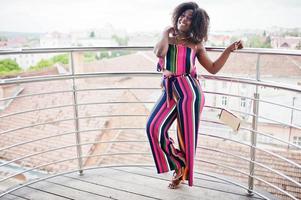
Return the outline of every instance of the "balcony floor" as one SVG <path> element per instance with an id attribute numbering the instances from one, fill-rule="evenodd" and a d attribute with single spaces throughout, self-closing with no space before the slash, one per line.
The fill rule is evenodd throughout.
<path id="1" fill-rule="evenodd" d="M 207 176 L 195 172 L 194 187 L 189 187 L 186 183 L 176 190 L 170 190 L 167 186 L 172 173 L 158 175 L 153 167 L 112 167 L 110 168 L 104 168 L 85 170 L 83 176 L 79 176 L 77 172 L 55 177 L 42 181 L 28 185 L 0 198 L 2 200 L 20 200 L 24 199 L 39 200 L 44 200 L 48 199 L 55 200 L 78 199 L 78 200 L 87 199 L 135 199 L 139 200 L 148 199 L 172 199 L 183 200 L 187 199 L 191 200 L 195 199 L 210 200 L 218 199 L 229 200 L 255 200 L 262 199 L 256 195 L 248 198 L 246 190 L 220 180 Z M 265 193 L 264 195 L 272 199 L 274 198 Z"/>

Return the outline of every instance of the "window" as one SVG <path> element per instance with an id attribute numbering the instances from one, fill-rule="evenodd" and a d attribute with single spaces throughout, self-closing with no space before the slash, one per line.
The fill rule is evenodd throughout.
<path id="1" fill-rule="evenodd" d="M 225 88 L 227 88 L 227 82 L 225 81 L 222 82 L 222 87 Z"/>
<path id="2" fill-rule="evenodd" d="M 246 99 L 247 98 L 243 97 L 242 96 L 240 106 L 243 108 L 247 107 L 246 106 Z"/>
<path id="3" fill-rule="evenodd" d="M 222 105 L 227 106 L 227 101 L 228 97 L 224 96 L 222 96 Z"/>
<path id="4" fill-rule="evenodd" d="M 293 139 L 293 144 L 295 144 L 301 146 L 301 135 L 300 137 L 294 136 Z"/>
<path id="5" fill-rule="evenodd" d="M 259 134 L 257 134 L 257 140 L 259 143 L 272 144 L 273 143 L 273 139 L 269 137 Z M 271 136 L 273 136 L 272 134 Z"/>

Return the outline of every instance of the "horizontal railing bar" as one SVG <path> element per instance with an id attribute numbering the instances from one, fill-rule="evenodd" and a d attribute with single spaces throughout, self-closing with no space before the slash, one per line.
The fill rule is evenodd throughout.
<path id="1" fill-rule="evenodd" d="M 301 146 L 299 146 L 290 142 L 286 141 L 276 137 L 270 135 L 265 133 L 260 132 L 256 130 L 250 129 L 245 127 L 241 127 L 240 129 L 247 130 L 251 132 L 256 132 L 258 134 L 263 135 L 267 137 L 271 138 L 284 143 L 295 147 L 296 148 L 301 149 Z"/>
<path id="2" fill-rule="evenodd" d="M 41 138 L 24 142 L 20 143 L 5 147 L 0 149 L 0 151 L 6 150 L 14 147 L 19 146 L 30 143 L 39 141 L 41 140 L 53 138 L 75 133 L 75 131 L 71 131 L 73 132 L 62 133 L 64 134 L 58 134 Z M 91 129 L 79 131 L 82 133 L 87 132 L 99 131 L 112 130 L 145 130 L 145 128 L 100 128 L 96 129 Z M 301 168 L 301 166 L 293 161 L 285 158 L 280 155 L 274 153 L 267 150 L 262 149 L 258 147 L 255 148 L 258 149 L 264 152 L 272 155 L 289 163 L 299 168 Z M 8 163 L 0 164 L 0 167 L 8 164 L 11 163 L 11 162 L 6 162 Z M 86 143 L 89 144 L 97 144 L 102 142 L 95 142 L 93 143 Z M 15 161 L 19 161 L 19 159 L 12 161 L 13 162 Z M 223 137 L 222 137 L 220 138 L 227 139 Z M 245 129 L 249 131 L 251 130 L 247 129 Z M 86 145 L 85 143 L 81 145 Z"/>
<path id="3" fill-rule="evenodd" d="M 110 117 L 146 117 L 149 115 L 143 114 L 128 115 L 122 114 L 124 115 L 118 114 L 112 115 L 112 114 L 110 115 L 96 115 L 84 117 L 71 118 L 58 120 L 46 122 L 43 123 L 33 124 L 29 126 L 25 126 L 13 129 L 5 130 L 7 131 L 0 132 L 0 135 L 9 133 L 10 132 L 18 131 L 19 130 L 33 127 L 43 125 L 55 123 L 64 121 L 68 121 L 76 119 L 85 119 L 94 118 L 98 118 L 105 117 L 103 118 Z M 223 125 L 225 125 L 221 123 L 217 122 L 216 123 Z M 201 121 L 203 121 L 202 119 Z"/>
<path id="4" fill-rule="evenodd" d="M 75 133 L 74 130 L 73 132 L 69 132 L 61 134 L 54 135 L 37 139 L 36 140 L 32 140 L 20 143 L 6 147 L 5 147 L 1 149 L 0 150 L 1 151 L 18 146 L 32 142 L 41 141 L 39 140 L 48 139 L 54 137 L 59 137 L 61 136 Z M 96 131 L 113 130 L 145 130 L 145 128 L 132 128 L 128 127 L 130 128 L 107 128 L 91 129 L 79 131 L 82 132 L 89 132 Z M 259 149 L 267 153 L 275 156 L 292 164 L 299 168 L 300 168 L 300 165 L 279 155 L 257 147 Z M 227 139 L 223 137 L 222 137 L 219 139 Z M 244 130 L 251 131 L 250 129 L 246 129 Z M 271 138 L 275 138 L 275 139 L 277 138 L 273 137 Z M 0 166 L 0 167 L 4 165 L 0 165 Z M 210 122 L 212 122 L 211 120 Z M 175 131 L 174 129 L 173 131 Z M 259 134 L 261 134 L 260 132 Z M 16 161 L 15 159 L 14 161 Z"/>
<path id="5" fill-rule="evenodd" d="M 251 177 L 253 177 L 253 178 L 265 183 L 279 191 L 295 200 L 299 200 L 296 198 L 291 194 L 285 191 L 278 187 L 273 184 L 258 177 L 253 175 L 253 176 L 249 174 L 235 168 L 228 166 L 220 164 L 215 162 L 210 162 L 205 160 L 199 159 L 195 159 L 198 161 L 206 163 L 215 165 L 221 167 L 232 170 L 233 171 L 235 171 Z"/>
<path id="6" fill-rule="evenodd" d="M 68 118 L 66 119 L 56 120 L 48 122 L 39 123 L 27 126 L 20 127 L 12 129 L 7 130 L 0 132 L 0 135 L 6 134 L 12 132 L 24 129 L 33 127 L 43 125 L 55 123 L 59 122 L 68 121 L 74 120 L 74 118 Z"/>
<path id="7" fill-rule="evenodd" d="M 23 98 L 34 96 L 44 95 L 51 94 L 63 93 L 68 92 L 73 92 L 73 90 L 60 90 L 62 91 L 58 91 L 44 92 L 38 93 L 24 94 L 13 97 L 9 97 L 0 99 L 0 101 L 4 101 L 12 99 Z"/>
<path id="8" fill-rule="evenodd" d="M 58 106 L 53 106 L 42 108 L 26 110 L 20 112 L 16 112 L 0 116 L 0 119 L 6 117 L 14 116 L 15 115 L 27 113 L 39 111 L 53 109 L 69 107 L 75 106 L 75 104 L 68 104 L 64 105 Z M 82 103 L 78 103 L 77 106 L 94 105 L 101 105 L 118 104 L 133 104 L 150 103 L 155 103 L 155 101 L 141 101 L 137 102 L 123 101 L 117 101 L 115 102 L 96 102 Z"/>
<path id="9" fill-rule="evenodd" d="M 16 50 L 2 50 L 0 51 L 0 55 L 15 54 L 30 54 L 49 53 L 67 53 L 76 52 L 95 51 L 105 51 L 124 50 L 140 51 L 144 51 L 148 50 L 148 51 L 152 50 L 153 47 L 149 46 L 130 46 L 132 47 L 126 46 L 120 46 L 116 47 L 110 46 L 99 46 L 97 47 L 66 47 L 46 48 L 23 48 Z"/>
<path id="10" fill-rule="evenodd" d="M 301 127 L 297 126 L 293 124 L 289 124 L 279 121 L 264 117 L 260 116 L 257 117 L 262 118 L 268 120 L 273 121 L 286 126 L 291 127 L 298 129 L 301 129 Z M 244 112 L 237 110 L 232 109 L 232 111 L 239 113 L 246 114 L 246 115 L 255 116 L 254 114 L 250 113 Z M 222 109 L 221 107 L 209 106 L 204 106 L 208 108 L 218 109 Z M 290 144 L 298 148 L 300 148 L 300 147 L 291 143 L 288 143 L 285 141 L 277 139 L 278 140 L 284 142 L 288 144 Z M 274 137 L 266 135 L 267 137 L 271 137 L 275 139 Z M 248 130 L 253 131 L 253 130 L 248 129 Z M 258 133 L 260 133 L 259 131 Z"/>
<path id="11" fill-rule="evenodd" d="M 76 131 L 71 131 L 73 132 L 70 132 L 59 134 L 49 136 L 36 139 L 23 142 L 8 146 L 5 147 L 0 149 L 0 152 L 5 150 L 10 149 L 15 147 L 20 146 L 27 144 L 28 144 L 39 141 L 52 138 L 59 137 L 72 134 L 76 133 Z M 4 164 L 0 164 L 0 167 L 6 165 L 6 163 Z M 17 161 L 19 160 L 15 160 L 13 161 Z M 93 131 L 95 131 L 94 129 Z M 82 132 L 81 130 L 80 132 Z"/>
<path id="12" fill-rule="evenodd" d="M 107 78 L 108 77 L 114 77 L 135 76 L 143 76 L 141 77 L 149 76 L 151 77 L 156 76 L 160 77 L 163 75 L 161 74 L 162 73 L 150 71 L 152 72 L 146 71 L 142 72 L 132 71 L 134 72 L 128 71 L 124 71 L 126 72 L 94 72 L 84 73 L 70 74 L 50 75 L 41 76 L 29 77 L 23 77 L 4 79 L 0 80 L 0 86 L 3 85 L 16 84 L 25 83 L 40 82 L 51 81 L 62 80 L 81 79 L 88 78 L 92 78 L 99 77 L 97 78 L 103 77 Z"/>
<path id="13" fill-rule="evenodd" d="M 0 167 L 7 165 L 14 162 L 29 158 L 30 157 L 31 157 L 42 154 L 54 151 L 63 149 L 67 148 L 74 147 L 81 145 L 91 144 L 93 143 L 82 143 L 78 145 L 77 144 L 65 145 L 60 147 L 54 148 L 39 152 L 34 152 L 36 153 L 26 155 L 18 158 L 13 159 L 5 163 L 0 164 Z M 94 131 L 98 129 L 92 130 L 94 129 L 85 131 L 85 132 Z M 120 129 L 116 129 L 114 130 L 118 130 Z M 72 134 L 70 133 L 72 132 L 68 133 L 68 134 Z M 83 132 L 82 130 L 81 132 Z M 67 134 L 66 132 L 65 134 Z"/>
<path id="14" fill-rule="evenodd" d="M 0 152 L 4 150 L 5 150 L 26 144 L 39 141 L 46 139 L 48 139 L 62 136 L 67 135 L 73 134 L 77 132 L 78 131 L 73 131 L 71 132 L 70 132 L 59 134 L 49 136 L 32 140 L 27 141 L 12 145 L 8 146 L 5 147 L 0 149 Z M 87 132 L 99 131 L 116 130 L 145 130 L 145 128 L 96 128 L 98 129 L 94 129 L 82 130 L 78 132 L 82 133 Z M 11 163 L 11 161 L 8 162 L 0 164 L 0 168 L 1 167 L 10 163 Z M 18 161 L 19 160 L 14 160 L 13 162 L 16 161 Z"/>
<path id="15" fill-rule="evenodd" d="M 230 110 L 237 113 L 239 113 L 244 114 L 250 116 L 256 116 L 254 114 L 250 113 L 237 110 L 233 109 Z M 217 109 L 219 110 L 226 109 L 221 107 L 215 106 L 204 106 L 208 108 Z"/>
<path id="16" fill-rule="evenodd" d="M 146 141 L 106 141 L 104 142 L 97 142 L 100 143 L 104 143 L 121 142 L 148 142 Z M 256 164 L 257 164 L 265 168 L 278 174 L 279 175 L 283 175 L 277 171 L 274 170 L 268 167 L 266 167 L 266 166 L 256 162 Z M 129 154 L 127 153 L 116 153 L 112 154 L 100 154 L 103 155 L 114 155 Z M 78 144 L 80 145 L 95 144 L 93 143 L 84 143 L 82 144 Z M 57 150 L 62 148 L 64 147 L 59 147 L 61 148 L 51 149 L 53 150 Z M 241 156 L 240 158 L 245 160 L 250 161 L 250 160 L 242 158 Z M 69 145 L 67 146 L 66 146 L 63 148 L 69 147 L 71 146 Z M 72 146 L 77 146 L 76 144 L 74 145 L 70 145 Z M 234 156 L 234 154 L 228 154 Z M 98 155 L 92 155 L 95 156 L 100 156 Z M 138 153 L 141 154 L 145 154 L 143 153 Z M 16 174 L 12 176 L 12 177 L 16 175 Z M 135 153 L 133 154 L 138 154 L 136 153 Z M 82 157 L 87 157 L 85 156 L 84 156 Z M 235 157 L 240 157 L 238 156 L 237 156 Z M 23 172 L 21 173 L 26 173 L 24 172 Z M 220 150 L 219 152 L 221 152 Z M 5 180 L 7 180 L 6 178 Z M 289 178 L 288 180 L 290 180 Z M 2 179 L 1 181 L 3 181 Z"/>
<path id="17" fill-rule="evenodd" d="M 79 89 L 75 90 L 78 92 L 89 91 L 97 91 L 116 90 L 152 90 L 161 89 L 160 87 L 156 87 L 148 88 L 150 87 L 145 88 L 137 87 L 123 87 L 121 88 L 95 88 L 83 89 Z M 49 94 L 53 94 L 69 92 L 73 92 L 73 90 L 64 90 L 60 91 L 48 92 L 39 93 L 35 93 L 23 95 L 20 95 L 13 97 L 4 98 L 0 99 L 0 101 L 5 101 L 13 99 L 22 98 L 26 97 L 42 95 Z M 241 97 L 251 100 L 256 100 L 252 97 L 237 95 L 229 94 L 225 93 L 217 92 L 204 91 L 204 93 L 211 94 L 229 96 L 239 98 L 243 98 Z M 279 106 L 299 111 L 301 111 L 301 108 L 294 107 L 285 105 L 283 104 L 275 103 L 270 101 L 259 99 L 259 102 L 269 103 L 270 104 Z M 154 103 L 152 102 L 145 102 L 148 103 Z M 251 113 L 247 114 L 250 115 L 251 115 Z M 0 117 L 1 119 L 1 115 Z"/>
<path id="18" fill-rule="evenodd" d="M 0 119 L 6 117 L 14 116 L 14 115 L 27 113 L 29 112 L 42 111 L 40 110 L 54 109 L 68 107 L 74 106 L 74 104 L 66 104 L 68 105 L 56 106 L 48 107 L 44 108 L 32 109 L 24 111 L 11 113 L 10 114 L 2 115 L 1 114 Z M 97 102 L 81 103 L 77 104 L 78 106 L 89 105 L 99 105 L 104 104 L 102 105 L 113 104 L 123 104 L 121 103 L 128 104 L 132 104 L 151 103 L 156 103 L 153 101 L 143 101 L 137 102 L 123 101 L 120 101 L 116 102 Z M 243 114 L 251 116 L 254 116 L 254 114 L 232 109 L 232 111 Z M 284 125 L 296 128 L 299 128 L 294 125 L 292 125 L 280 122 L 281 121 L 276 121 L 274 122 L 281 123 Z M 216 109 L 222 109 L 221 107 L 209 106 L 204 106 L 206 107 Z M 269 120 L 274 121 L 271 119 L 267 118 L 265 119 Z"/>
<path id="19" fill-rule="evenodd" d="M 117 90 L 148 90 L 152 90 L 161 89 L 158 87 L 159 88 L 154 88 L 146 87 L 148 88 L 138 87 L 140 88 L 134 87 L 124 87 L 120 88 L 102 88 L 84 89 L 76 89 L 75 91 L 79 92 L 86 91 L 96 91 Z M 62 90 L 60 91 L 45 92 L 37 93 L 33 93 L 29 94 L 19 95 L 15 97 L 9 97 L 0 99 L 0 101 L 4 101 L 14 99 L 27 97 L 43 95 L 48 94 L 64 93 L 67 92 L 73 92 L 73 90 Z"/>
<path id="20" fill-rule="evenodd" d="M 59 161 L 50 162 L 40 165 L 34 167 L 17 173 L 4 178 L 0 179 L 0 182 L 6 181 L 7 180 L 18 175 L 32 171 L 36 169 L 50 165 L 51 165 L 63 162 L 74 160 L 80 158 L 87 158 L 103 156 L 107 156 L 122 155 L 151 155 L 151 153 L 149 152 L 124 152 L 120 153 L 107 153 L 99 154 L 89 155 L 85 155 L 78 157 L 79 156 L 65 159 L 57 160 Z M 77 146 L 76 144 L 72 146 Z"/>
<path id="21" fill-rule="evenodd" d="M 63 149 L 78 146 L 75 144 L 71 144 L 73 145 L 66 145 L 56 148 L 49 149 L 44 151 L 34 153 L 23 156 L 22 157 L 13 159 L 5 163 L 1 164 L 1 166 L 6 165 L 13 162 L 23 160 L 27 158 L 42 154 L 54 151 Z M 3 179 L 0 179 L 0 183 L 2 180 Z"/>
<path id="22" fill-rule="evenodd" d="M 240 127 L 241 130 L 246 130 L 252 132 L 252 131 L 257 133 L 258 134 L 263 135 L 267 137 L 271 138 L 284 143 L 292 146 L 296 148 L 301 149 L 301 146 L 299 146 L 290 142 L 288 142 L 279 138 L 272 136 L 268 134 L 263 133 L 255 130 L 244 127 Z M 226 126 L 226 125 L 220 122 L 209 120 L 203 120 L 203 119 L 200 121 L 213 123 L 221 125 Z M 222 138 L 225 139 L 227 138 Z M 300 166 L 299 164 L 298 167 Z M 213 134 L 212 136 L 214 136 Z"/>
<path id="23" fill-rule="evenodd" d="M 295 162 L 280 155 L 268 150 L 266 150 L 257 146 L 256 149 L 264 152 L 278 158 L 291 164 L 300 169 L 301 169 L 301 165 Z"/>
<path id="24" fill-rule="evenodd" d="M 21 194 L 16 194 L 10 193 L 9 195 L 14 197 L 12 198 L 18 200 L 22 199 L 27 200 L 31 200 L 25 197 L 20 195 Z M 7 199 L 12 199 L 10 197 Z"/>
<path id="25" fill-rule="evenodd" d="M 232 142 L 241 144 L 247 146 L 252 147 L 256 149 L 264 152 L 271 155 L 276 157 L 285 161 L 287 161 L 291 164 L 294 165 L 299 168 L 301 167 L 301 165 L 291 160 L 284 158 L 284 157 L 267 150 L 261 148 L 257 146 L 253 146 L 247 143 L 242 143 L 239 141 L 227 138 L 214 135 L 209 134 L 205 134 L 200 132 L 197 134 L 200 135 L 211 137 L 214 137 L 220 139 L 227 140 Z"/>
<path id="26" fill-rule="evenodd" d="M 227 93 L 217 92 L 208 91 L 204 91 L 204 93 L 209 94 L 221 95 L 226 96 L 234 97 L 239 98 L 245 98 L 251 100 L 255 100 L 255 98 L 247 96 L 236 95 Z"/>
<path id="27" fill-rule="evenodd" d="M 229 127 L 223 123 L 218 121 L 209 120 L 205 119 L 201 119 L 200 121 L 205 122 L 207 122 L 215 124 L 222 125 L 224 127 L 226 127 L 230 129 L 230 127 Z"/>
<path id="28" fill-rule="evenodd" d="M 72 79 L 74 78 L 79 79 L 83 78 L 106 77 L 110 77 L 115 76 L 113 77 L 126 76 L 155 76 L 162 77 L 161 73 L 155 72 L 143 71 L 145 72 L 132 72 L 127 71 L 123 72 L 106 72 L 80 73 L 72 75 L 73 74 L 56 75 L 52 75 L 33 77 L 28 77 L 9 79 L 2 79 L 0 83 L 0 85 L 5 85 L 9 84 L 37 82 L 46 81 L 57 80 Z M 283 84 L 259 81 L 253 79 L 249 79 L 236 77 L 209 75 L 202 75 L 205 79 L 212 80 L 228 81 L 233 82 L 250 84 L 255 85 L 275 88 L 282 89 L 295 92 L 301 92 L 301 89 L 297 88 L 293 88 L 293 86 L 283 85 Z"/>
<path id="29" fill-rule="evenodd" d="M 75 90 L 78 92 L 93 91 L 97 91 L 101 90 L 99 91 L 114 90 L 112 91 L 117 90 L 158 90 L 162 88 L 158 87 L 115 87 L 113 88 L 107 87 L 105 88 L 93 88 L 79 89 Z"/>
<path id="30" fill-rule="evenodd" d="M 233 77 L 227 76 L 208 75 L 200 75 L 203 77 L 208 80 L 215 80 L 231 82 L 236 83 L 241 83 L 253 85 L 257 86 L 261 86 L 273 88 L 281 89 L 299 93 L 301 92 L 301 89 L 289 85 L 281 84 L 273 82 L 263 81 L 257 81 L 259 80 L 245 78 L 237 77 L 231 76 Z"/>
<path id="31" fill-rule="evenodd" d="M 200 146 L 196 148 L 199 148 L 208 150 L 213 151 L 224 154 L 228 156 L 230 156 L 253 163 L 266 169 L 271 172 L 273 172 L 287 180 L 288 180 L 300 187 L 301 187 L 301 184 L 295 180 L 290 177 L 279 171 L 269 167 L 263 164 L 253 160 L 247 159 L 241 156 L 226 152 L 216 149 L 208 147 Z"/>
<path id="32" fill-rule="evenodd" d="M 0 119 L 3 118 L 17 115 L 22 114 L 33 112 L 45 110 L 61 108 L 70 107 L 74 106 L 76 104 L 64 104 L 66 105 L 55 106 L 40 108 L 25 110 L 18 112 L 14 112 L 9 114 L 3 115 L 0 116 Z"/>
<path id="33" fill-rule="evenodd" d="M 247 143 L 241 142 L 237 140 L 234 140 L 232 139 L 219 136 L 210 134 L 207 134 L 200 132 L 199 131 L 198 135 L 210 137 L 216 138 L 224 140 L 226 140 L 236 143 L 246 146 L 251 147 L 253 146 Z M 256 148 L 255 146 L 254 148 Z"/>
<path id="34" fill-rule="evenodd" d="M 290 124 L 276 120 L 266 117 L 264 117 L 260 115 L 258 115 L 258 117 L 263 119 L 278 123 L 278 124 L 285 125 L 286 126 L 295 128 L 301 130 L 301 127 L 299 126 L 293 125 L 295 124 Z"/>
<path id="35" fill-rule="evenodd" d="M 7 133 L 16 131 L 20 130 L 37 126 L 49 124 L 60 122 L 66 121 L 70 121 L 76 119 L 87 119 L 91 118 L 112 117 L 144 117 L 149 116 L 144 114 L 145 115 L 139 114 L 141 115 L 135 114 L 137 115 L 98 115 L 85 117 L 69 118 L 65 119 L 57 120 L 41 123 L 33 124 L 29 126 L 18 127 L 18 128 L 6 130 L 7 131 L 0 132 L 0 135 L 7 134 Z"/>
<path id="36" fill-rule="evenodd" d="M 84 91 L 95 91 L 102 90 L 100 91 L 109 90 L 144 90 L 151 89 L 149 90 L 161 89 L 159 88 L 140 88 L 129 87 L 125 88 L 107 88 L 81 89 L 75 90 L 79 92 Z M 4 98 L 0 99 L 0 101 L 4 101 L 18 98 L 22 98 L 27 97 L 41 95 L 50 94 L 63 93 L 67 92 L 71 92 L 74 90 L 65 90 L 61 91 L 48 92 L 40 93 L 34 93 L 25 95 L 21 95 L 14 97 Z M 254 98 L 245 96 L 229 94 L 225 93 L 213 92 L 208 91 L 204 91 L 204 93 L 229 96 L 240 98 L 246 98 L 251 100 L 255 100 Z M 262 102 L 271 104 L 299 111 L 301 111 L 301 108 L 294 107 L 276 103 L 269 101 L 260 99 L 259 102 Z M 150 101 L 148 102 L 140 102 L 143 103 L 154 103 L 154 101 Z M 254 114 L 248 113 L 241 112 L 252 116 Z M 5 116 L 11 116 L 11 114 L 9 114 Z M 71 105 L 69 106 L 73 106 L 75 105 Z M 238 111 L 236 112 L 240 112 L 242 111 Z M 127 103 L 129 102 L 124 102 Z M 1 115 L 0 118 L 2 117 Z"/>
<path id="37" fill-rule="evenodd" d="M 201 172 L 198 171 L 194 172 L 202 175 L 207 176 L 208 176 L 212 178 L 215 178 L 222 181 L 229 183 L 242 188 L 248 190 L 252 191 L 255 194 L 267 200 L 272 200 L 262 194 L 253 189 L 254 190 L 251 190 L 247 187 L 243 185 L 230 180 L 228 180 L 228 179 L 213 175 L 212 174 L 210 175 L 207 173 L 203 173 Z"/>
<path id="38" fill-rule="evenodd" d="M 255 98 L 246 96 L 236 95 L 224 93 L 218 92 L 204 91 L 204 93 L 209 94 L 221 95 L 234 97 L 241 98 L 245 98 L 251 100 L 253 100 L 254 102 Z M 266 100 L 260 99 L 256 99 L 257 100 L 261 103 L 261 102 L 266 103 L 273 104 L 271 105 L 276 105 L 278 106 L 287 108 L 299 111 L 301 111 L 301 108 L 290 106 L 289 106 L 282 104 L 276 103 Z"/>
<path id="39" fill-rule="evenodd" d="M 83 89 L 79 89 L 75 90 L 78 92 L 87 91 L 96 91 L 101 90 L 99 91 L 112 90 L 151 90 L 162 89 L 159 87 L 147 88 L 143 87 L 145 88 L 138 87 L 140 88 L 134 87 L 124 87 L 120 88 L 93 88 Z M 0 99 L 0 101 L 4 101 L 12 99 L 28 97 L 33 96 L 49 94 L 63 93 L 67 92 L 71 92 L 74 90 L 63 90 L 61 91 L 46 92 L 40 93 L 35 93 L 23 95 L 19 95 L 15 97 L 4 98 Z M 256 100 L 252 97 L 237 95 L 230 94 L 217 92 L 204 91 L 204 93 L 221 95 L 225 95 L 239 98 L 246 98 L 252 100 Z M 269 101 L 260 99 L 259 102 L 263 102 L 288 108 L 295 110 L 301 111 L 301 108 L 294 107 L 276 103 Z"/>
<path id="40" fill-rule="evenodd" d="M 288 108 L 294 110 L 301 111 L 301 108 L 290 106 L 289 106 L 282 104 L 277 103 L 262 99 L 257 100 L 261 103 L 263 102 L 264 103 L 268 103 L 274 105 L 276 105 L 282 107 Z"/>
<path id="41" fill-rule="evenodd" d="M 0 55 L 15 54 L 27 54 L 48 53 L 69 53 L 73 52 L 94 51 L 109 51 L 120 50 L 143 51 L 152 51 L 154 47 L 152 46 L 96 46 L 90 47 L 84 46 L 86 47 L 56 47 L 46 48 L 48 47 L 40 48 L 23 48 L 3 50 L 0 51 Z M 278 55 L 297 56 L 301 56 L 301 55 L 300 51 L 296 50 L 286 49 L 260 48 L 242 48 L 244 49 L 236 50 L 235 53 L 253 54 L 268 55 Z M 205 49 L 210 52 L 220 52 L 225 50 L 225 47 L 220 47 L 206 46 Z"/>

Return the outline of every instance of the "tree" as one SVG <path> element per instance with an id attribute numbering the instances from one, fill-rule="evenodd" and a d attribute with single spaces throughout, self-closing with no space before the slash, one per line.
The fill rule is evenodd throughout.
<path id="1" fill-rule="evenodd" d="M 128 42 L 129 38 L 127 36 L 123 38 L 116 35 L 113 35 L 112 38 L 114 40 L 118 43 L 119 46 L 127 46 L 128 44 Z"/>
<path id="2" fill-rule="evenodd" d="M 68 54 L 63 54 L 55 56 L 51 59 L 53 63 L 55 63 L 68 64 L 69 62 Z"/>
<path id="3" fill-rule="evenodd" d="M 7 37 L 3 36 L 0 36 L 0 41 L 8 41 Z"/>
<path id="4" fill-rule="evenodd" d="M 0 60 L 0 72 L 5 72 L 16 71 L 20 71 L 22 70 L 18 64 L 16 63 L 17 62 L 11 59 L 2 59 L 4 60 Z"/>
<path id="5" fill-rule="evenodd" d="M 29 68 L 32 70 L 37 70 L 49 67 L 53 65 L 54 64 L 51 60 L 47 60 L 43 59 L 41 60 L 36 64 L 38 65 L 32 66 Z"/>
<path id="6" fill-rule="evenodd" d="M 247 44 L 246 42 L 246 46 L 256 48 L 271 48 L 271 40 L 269 36 L 266 38 L 260 37 L 262 36 L 255 35 L 249 38 Z"/>
<path id="7" fill-rule="evenodd" d="M 301 41 L 299 41 L 298 45 L 296 47 L 297 50 L 301 50 Z"/>
<path id="8" fill-rule="evenodd" d="M 93 30 L 90 34 L 90 38 L 95 38 L 95 32 Z"/>

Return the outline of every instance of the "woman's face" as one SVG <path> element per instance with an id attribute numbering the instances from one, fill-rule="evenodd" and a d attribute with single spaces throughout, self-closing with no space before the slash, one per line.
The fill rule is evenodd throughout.
<path id="1" fill-rule="evenodd" d="M 184 11 L 180 16 L 178 19 L 177 25 L 177 29 L 181 32 L 185 32 L 185 33 L 189 32 L 192 21 L 193 11 L 192 9 L 187 9 L 189 10 Z"/>

